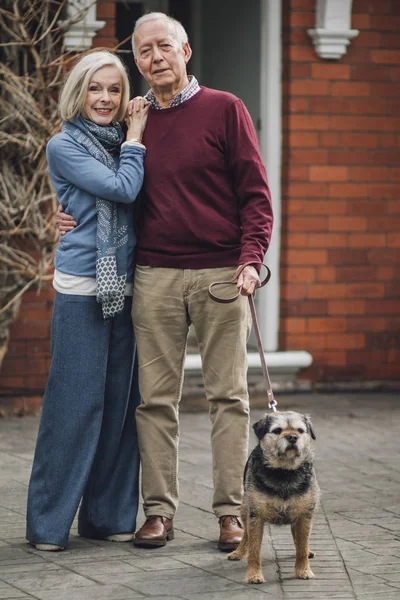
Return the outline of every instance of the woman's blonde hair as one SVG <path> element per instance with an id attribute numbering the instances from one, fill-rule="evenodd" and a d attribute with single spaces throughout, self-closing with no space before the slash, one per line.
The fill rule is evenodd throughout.
<path id="1" fill-rule="evenodd" d="M 118 122 L 123 120 L 130 95 L 130 90 L 129 81 L 126 69 L 123 63 L 113 52 L 106 50 L 96 50 L 82 56 L 69 73 L 62 90 L 59 100 L 59 111 L 62 119 L 66 121 L 70 121 L 80 114 L 82 116 L 90 81 L 96 71 L 106 66 L 115 66 L 119 70 L 122 82 L 121 97 L 121 104 L 115 118 Z"/>

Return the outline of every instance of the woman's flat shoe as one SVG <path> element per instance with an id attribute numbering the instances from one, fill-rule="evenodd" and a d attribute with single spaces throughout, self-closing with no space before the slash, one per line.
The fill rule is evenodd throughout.
<path id="1" fill-rule="evenodd" d="M 134 533 L 132 532 L 130 533 L 123 533 L 110 535 L 105 537 L 104 539 L 108 541 L 115 542 L 129 542 L 133 540 L 134 538 Z"/>
<path id="2" fill-rule="evenodd" d="M 49 551 L 54 552 L 61 551 L 65 550 L 65 547 L 57 545 L 51 544 L 33 544 L 36 549 L 40 551 Z"/>

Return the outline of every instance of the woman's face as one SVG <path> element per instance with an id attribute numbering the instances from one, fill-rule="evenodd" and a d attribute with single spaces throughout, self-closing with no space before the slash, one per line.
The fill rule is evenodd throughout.
<path id="1" fill-rule="evenodd" d="M 109 125 L 114 119 L 120 107 L 122 96 L 122 78 L 117 66 L 109 65 L 98 69 L 93 75 L 89 83 L 84 108 L 84 116 L 99 125 L 104 126 Z"/>

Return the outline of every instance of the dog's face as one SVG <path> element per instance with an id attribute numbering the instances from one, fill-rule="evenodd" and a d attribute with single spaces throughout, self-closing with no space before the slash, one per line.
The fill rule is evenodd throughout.
<path id="1" fill-rule="evenodd" d="M 312 443 L 312 439 L 316 439 L 309 417 L 296 412 L 276 412 L 265 416 L 253 426 L 254 431 L 260 441 L 261 448 L 270 465 L 275 468 L 296 469 L 302 463 L 313 458 Z"/>

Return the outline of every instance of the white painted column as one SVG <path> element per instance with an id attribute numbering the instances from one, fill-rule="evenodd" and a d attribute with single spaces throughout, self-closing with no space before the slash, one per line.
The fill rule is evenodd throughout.
<path id="1" fill-rule="evenodd" d="M 64 35 L 64 43 L 66 50 L 82 51 L 91 47 L 93 38 L 96 36 L 97 31 L 105 26 L 105 21 L 98 21 L 96 17 L 96 3 L 92 0 L 69 0 L 67 4 L 67 13 L 68 19 L 80 19 L 70 25 Z M 59 24 L 63 24 L 62 20 Z"/>
<path id="2" fill-rule="evenodd" d="M 261 333 L 265 351 L 274 352 L 278 350 L 280 287 L 279 269 L 280 265 L 281 213 L 281 166 L 282 144 L 282 95 L 281 86 L 282 54 L 281 21 L 282 5 L 281 0 L 260 0 L 261 10 L 261 54 L 260 69 L 261 87 L 260 109 L 261 122 L 260 141 L 261 153 L 267 169 L 268 178 L 272 196 L 274 216 L 274 222 L 272 240 L 265 261 L 272 271 L 271 281 L 266 286 L 257 292 L 257 308 Z"/>

